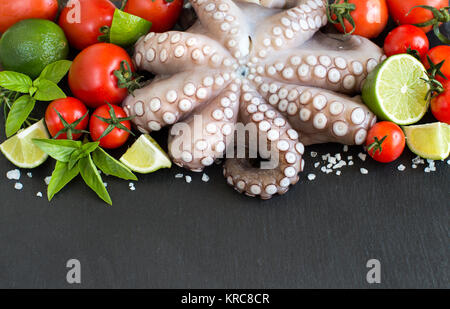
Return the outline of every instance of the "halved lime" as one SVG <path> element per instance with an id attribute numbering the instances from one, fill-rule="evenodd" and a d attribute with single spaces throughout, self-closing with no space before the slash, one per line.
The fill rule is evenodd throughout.
<path id="1" fill-rule="evenodd" d="M 428 108 L 428 101 L 425 99 L 430 87 L 422 78 L 427 79 L 426 70 L 422 63 L 415 58 L 407 54 L 399 54 L 389 58 L 370 73 L 363 87 L 362 96 L 363 100 L 370 109 L 382 120 L 388 120 L 401 125 L 408 125 L 418 122 L 425 114 Z"/>
<path id="2" fill-rule="evenodd" d="M 439 160 L 445 159 L 449 156 L 450 150 L 450 126 L 447 124 L 438 122 L 429 124 L 403 127 L 406 137 L 407 145 L 412 152 L 426 159 Z"/>
<path id="3" fill-rule="evenodd" d="M 38 122 L 25 129 L 20 131 L 0 145 L 0 149 L 7 159 L 19 168 L 34 168 L 42 164 L 49 156 L 32 142 L 32 138 L 37 138 L 46 139 L 50 138 L 45 127 L 43 120 Z"/>
<path id="4" fill-rule="evenodd" d="M 142 134 L 136 141 L 126 152 L 120 159 L 120 161 L 133 171 L 139 173 L 145 174 L 153 172 L 158 170 L 162 168 L 170 168 L 172 164 L 168 156 L 151 136 L 147 134 Z"/>
<path id="5" fill-rule="evenodd" d="M 152 23 L 144 19 L 139 17 L 122 11 L 116 8 L 113 18 L 112 24 L 110 30 L 109 37 L 110 43 L 111 43 L 125 47 L 132 45 L 142 36 L 147 34 L 151 27 Z"/>

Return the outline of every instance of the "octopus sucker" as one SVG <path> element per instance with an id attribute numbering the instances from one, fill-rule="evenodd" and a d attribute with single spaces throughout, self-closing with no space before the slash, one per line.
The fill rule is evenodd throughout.
<path id="1" fill-rule="evenodd" d="M 302 158 L 307 145 L 329 142 L 357 145 L 364 143 L 368 131 L 376 122 L 376 118 L 357 96 L 367 76 L 385 57 L 381 49 L 365 38 L 322 33 L 320 29 L 327 24 L 326 0 L 191 0 L 198 19 L 186 32 L 174 31 L 163 33 L 149 33 L 136 43 L 133 61 L 138 69 L 149 71 L 157 76 L 143 88 L 137 90 L 124 101 L 123 106 L 141 132 L 157 131 L 166 126 L 172 126 L 169 136 L 169 154 L 176 165 L 198 172 L 213 164 L 218 158 L 225 158 L 223 173 L 227 183 L 238 191 L 249 196 L 268 199 L 277 194 L 284 194 L 297 182 L 305 164 Z"/>

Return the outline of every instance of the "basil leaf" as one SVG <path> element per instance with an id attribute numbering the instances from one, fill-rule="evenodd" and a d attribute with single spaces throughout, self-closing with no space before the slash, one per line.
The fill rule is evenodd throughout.
<path id="1" fill-rule="evenodd" d="M 45 79 L 42 79 L 38 78 L 33 84 L 37 89 L 37 90 L 34 96 L 35 99 L 41 101 L 51 101 L 62 98 L 66 98 L 66 96 L 64 92 L 53 82 Z"/>
<path id="2" fill-rule="evenodd" d="M 82 158 L 87 156 L 91 153 L 97 148 L 98 148 L 99 142 L 90 142 L 92 143 L 87 143 L 83 145 L 82 145 L 81 149 L 75 150 L 71 155 L 69 159 L 69 168 L 71 168 Z"/>
<path id="3" fill-rule="evenodd" d="M 91 153 L 97 149 L 99 145 L 99 142 L 88 142 L 90 143 L 86 143 L 82 146 L 82 150 L 85 154 L 89 154 Z"/>
<path id="4" fill-rule="evenodd" d="M 10 71 L 2 71 L 4 72 L 0 72 L 0 86 L 9 90 L 18 92 L 23 93 L 28 93 L 30 88 L 32 87 L 32 82 L 31 78 L 24 74 Z"/>
<path id="5" fill-rule="evenodd" d="M 94 164 L 90 155 L 79 160 L 78 165 L 81 175 L 87 185 L 103 200 L 110 205 L 112 205 L 111 199 L 105 187 L 101 177 L 97 169 Z"/>
<path id="6" fill-rule="evenodd" d="M 72 153 L 77 150 L 81 147 L 81 141 L 63 140 L 41 139 L 33 139 L 33 142 L 43 151 L 56 160 L 66 163 L 68 162 Z"/>
<path id="7" fill-rule="evenodd" d="M 12 104 L 11 109 L 8 114 L 6 122 L 5 127 L 6 134 L 8 138 L 14 134 L 20 129 L 22 125 L 26 120 L 34 108 L 35 104 L 35 99 L 30 97 L 29 95 L 25 95 L 20 97 Z"/>
<path id="8" fill-rule="evenodd" d="M 47 191 L 48 200 L 51 201 L 53 197 L 73 179 L 80 173 L 77 165 L 71 169 L 68 168 L 68 164 L 56 160 L 55 168 L 51 176 L 51 179 Z"/>
<path id="9" fill-rule="evenodd" d="M 136 176 L 131 172 L 131 170 L 119 161 L 114 158 L 101 148 L 99 147 L 92 153 L 92 157 L 95 164 L 101 171 L 107 175 L 114 176 L 126 180 L 138 180 Z"/>
<path id="10" fill-rule="evenodd" d="M 61 60 L 52 63 L 46 66 L 42 72 L 39 77 L 41 79 L 45 79 L 57 84 L 62 80 L 69 70 L 71 66 L 72 62 L 73 61 L 65 60 Z"/>

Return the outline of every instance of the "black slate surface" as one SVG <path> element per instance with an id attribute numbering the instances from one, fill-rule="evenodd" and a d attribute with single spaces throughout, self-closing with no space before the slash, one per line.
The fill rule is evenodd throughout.
<path id="1" fill-rule="evenodd" d="M 286 194 L 265 202 L 239 195 L 227 185 L 221 174 L 221 167 L 215 166 L 205 171 L 212 179 L 207 183 L 201 182 L 201 176 L 176 168 L 141 177 L 134 192 L 129 190 L 128 183 L 110 178 L 105 179 L 114 202 L 113 207 L 107 207 L 79 180 L 75 181 L 50 203 L 35 196 L 38 191 L 45 193 L 44 177 L 49 176 L 54 163 L 49 160 L 41 167 L 32 171 L 33 179 L 26 176 L 26 170 L 22 170 L 23 191 L 14 190 L 14 181 L 0 177 L 0 288 L 312 288 L 449 288 L 448 244 L 449 166 L 444 162 L 437 162 L 437 172 L 425 174 L 422 167 L 411 169 L 412 154 L 408 151 L 394 164 L 380 165 L 368 159 L 365 163 L 356 157 L 361 147 L 351 147 L 346 155 L 354 155 L 355 166 L 342 169 L 342 176 L 325 175 L 312 166 L 319 158 L 311 159 L 308 152 L 315 150 L 321 154 L 343 153 L 341 145 L 328 144 L 307 148 L 306 171 L 301 174 L 301 181 Z M 66 283 L 66 261 L 75 258 L 81 262 L 82 282 L 79 286 Z M 373 257 L 381 262 L 381 284 L 370 285 L 366 281 L 366 262 Z M 0 156 L 0 176 L 14 168 L 4 157 Z M 178 173 L 193 175 L 192 184 L 173 177 Z M 305 176 L 313 171 L 318 178 L 311 183 Z M 359 167 L 369 169 L 369 175 L 361 175 Z M 400 173 L 396 167 L 402 163 L 408 168 Z M 164 144 L 164 134 L 158 134 L 157 139 Z"/>

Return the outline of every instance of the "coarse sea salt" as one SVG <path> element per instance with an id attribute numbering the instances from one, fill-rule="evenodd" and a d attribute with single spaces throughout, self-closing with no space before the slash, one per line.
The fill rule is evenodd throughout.
<path id="1" fill-rule="evenodd" d="M 183 174 L 179 173 L 180 174 L 176 174 L 175 177 L 177 179 L 183 178 L 185 176 Z"/>
<path id="2" fill-rule="evenodd" d="M 37 192 L 36 196 L 42 198 L 43 195 L 42 192 Z"/>
<path id="3" fill-rule="evenodd" d="M 6 177 L 10 180 L 19 180 L 21 176 L 20 170 L 18 169 L 13 169 L 15 170 L 11 170 L 6 173 Z"/>
<path id="4" fill-rule="evenodd" d="M 202 177 L 202 181 L 204 182 L 208 182 L 210 179 L 210 178 L 207 174 L 203 173 Z"/>
<path id="5" fill-rule="evenodd" d="M 29 178 L 32 178 L 33 176 L 31 172 L 28 172 L 27 175 Z"/>
<path id="6" fill-rule="evenodd" d="M 192 177 L 187 175 L 185 176 L 185 180 L 187 183 L 191 183 L 192 181 Z"/>
<path id="7" fill-rule="evenodd" d="M 343 152 L 348 152 L 349 148 L 348 145 L 344 145 L 343 148 Z"/>
<path id="8" fill-rule="evenodd" d="M 310 181 L 311 181 L 315 180 L 316 176 L 317 175 L 310 173 L 312 174 L 308 174 L 308 176 L 307 176 Z"/>
<path id="9" fill-rule="evenodd" d="M 339 171 L 336 171 L 336 175 L 339 176 L 341 175 L 341 171 L 337 170 Z"/>
<path id="10" fill-rule="evenodd" d="M 360 169 L 361 174 L 366 175 L 370 172 L 366 169 L 364 168 L 363 168 Z"/>
<path id="11" fill-rule="evenodd" d="M 48 176 L 44 178 L 44 183 L 45 181 L 46 185 L 50 185 L 49 184 L 51 180 L 51 176 Z"/>
<path id="12" fill-rule="evenodd" d="M 23 188 L 23 184 L 19 182 L 15 183 L 14 189 L 15 188 L 17 190 L 22 190 Z"/>
<path id="13" fill-rule="evenodd" d="M 400 164 L 397 168 L 400 172 L 401 170 L 401 172 L 406 170 L 406 166 L 405 166 L 402 164 Z"/>
<path id="14" fill-rule="evenodd" d="M 359 153 L 358 156 L 362 161 L 365 161 L 367 157 L 367 155 L 363 153 Z"/>
<path id="15" fill-rule="evenodd" d="M 320 162 L 316 162 L 314 165 L 315 168 L 318 168 L 320 166 Z"/>
<path id="16" fill-rule="evenodd" d="M 314 158 L 317 157 L 318 153 L 313 151 L 311 151 L 310 155 L 312 155 L 310 156 Z"/>

